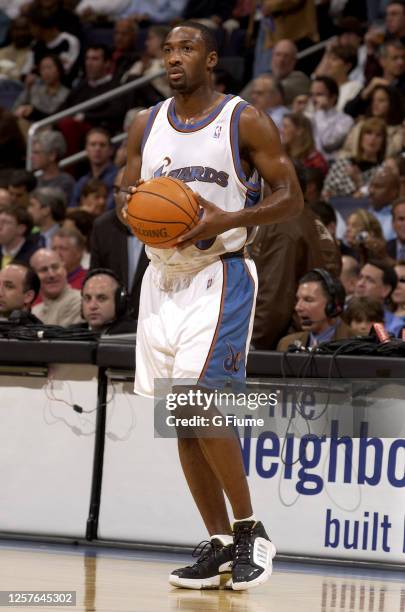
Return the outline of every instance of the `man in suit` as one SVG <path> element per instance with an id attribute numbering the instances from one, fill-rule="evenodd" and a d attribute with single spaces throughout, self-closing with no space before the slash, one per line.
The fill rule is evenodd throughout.
<path id="1" fill-rule="evenodd" d="M 10 263 L 23 263 L 28 264 L 31 256 L 39 247 L 38 238 L 29 236 L 33 226 L 33 221 L 31 216 L 23 206 L 5 206 L 0 209 L 0 269 L 4 268 Z"/>
<path id="2" fill-rule="evenodd" d="M 305 200 L 304 210 L 294 219 L 271 225 L 261 226 L 252 246 L 251 253 L 256 264 L 259 281 L 259 290 L 257 298 L 252 342 L 257 350 L 274 350 L 280 340 L 290 328 L 293 320 L 296 292 L 300 278 L 307 272 L 316 267 L 326 268 L 333 276 L 340 276 L 341 260 L 337 244 L 321 221 L 316 217 Z M 295 162 L 295 167 L 302 191 L 305 193 L 306 185 L 306 173 L 302 165 Z"/>
<path id="3" fill-rule="evenodd" d="M 21 324 L 40 323 L 42 322 L 31 313 L 31 308 L 39 292 L 40 286 L 40 280 L 36 273 L 30 268 L 24 264 L 20 263 L 11 263 L 0 271 L 0 318 L 9 319 L 11 314 L 14 321 Z"/>
<path id="4" fill-rule="evenodd" d="M 117 275 L 123 285 L 128 288 L 130 304 L 133 310 L 133 316 L 137 319 L 142 278 L 148 264 L 143 244 L 130 232 L 126 225 L 122 224 L 118 217 L 125 200 L 121 196 L 120 189 L 121 181 L 124 169 L 121 169 L 114 180 L 114 196 L 116 208 L 105 213 L 96 220 L 93 227 L 91 242 L 91 252 L 90 269 L 97 268 L 109 268 Z"/>
<path id="5" fill-rule="evenodd" d="M 398 199 L 392 206 L 393 229 L 397 237 L 387 242 L 387 251 L 389 256 L 393 259 L 397 261 L 405 260 L 405 199 Z"/>
<path id="6" fill-rule="evenodd" d="M 296 344 L 305 348 L 317 346 L 323 342 L 345 339 L 355 335 L 353 331 L 341 320 L 340 315 L 343 311 L 345 300 L 345 289 L 339 280 L 331 276 L 325 269 L 315 268 L 306 274 L 300 279 L 297 294 L 297 301 L 295 309 L 299 319 L 302 331 L 288 335 L 281 339 L 277 347 L 278 351 L 286 351 L 291 344 Z"/>

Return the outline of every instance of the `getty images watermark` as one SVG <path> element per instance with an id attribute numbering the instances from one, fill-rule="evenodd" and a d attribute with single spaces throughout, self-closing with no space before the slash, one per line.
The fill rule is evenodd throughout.
<path id="1" fill-rule="evenodd" d="M 155 432 L 158 437 L 225 437 L 229 435 L 233 435 L 236 428 L 252 428 L 258 432 L 264 427 L 269 408 L 274 410 L 279 400 L 279 391 L 265 390 L 258 391 L 245 388 L 231 389 L 206 389 L 197 387 L 194 381 L 161 381 L 156 386 L 155 397 L 160 398 L 155 401 Z"/>
<path id="2" fill-rule="evenodd" d="M 362 437 L 366 423 L 369 432 L 380 437 L 392 437 L 405 436 L 405 426 L 403 416 L 403 407 L 405 399 L 405 381 L 401 379 L 279 379 L 249 380 L 244 387 L 207 389 L 196 386 L 196 381 L 165 379 L 155 381 L 154 427 L 156 437 L 224 437 L 238 434 L 241 439 L 260 438 L 260 443 L 268 448 L 275 435 L 279 438 L 318 436 L 323 441 L 334 434 L 337 426 L 340 435 L 351 438 Z"/>

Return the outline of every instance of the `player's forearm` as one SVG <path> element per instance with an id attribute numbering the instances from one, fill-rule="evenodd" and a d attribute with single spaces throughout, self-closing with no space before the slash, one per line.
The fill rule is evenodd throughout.
<path id="1" fill-rule="evenodd" d="M 267 225 L 284 221 L 299 215 L 303 209 L 304 203 L 303 197 L 300 191 L 291 192 L 285 188 L 279 188 L 270 195 L 264 198 L 260 204 L 249 208 L 245 208 L 237 212 L 231 213 L 233 227 L 244 227 L 262 225 Z"/>

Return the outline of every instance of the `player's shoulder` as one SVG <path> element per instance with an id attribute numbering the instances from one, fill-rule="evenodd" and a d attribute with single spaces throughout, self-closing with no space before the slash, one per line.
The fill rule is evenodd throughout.
<path id="1" fill-rule="evenodd" d="M 258 110 L 252 105 L 246 102 L 245 105 L 241 112 L 240 118 L 240 122 L 241 126 L 252 127 L 258 126 L 259 127 L 264 125 L 267 126 L 272 125 L 270 117 L 263 111 Z"/>
<path id="2" fill-rule="evenodd" d="M 241 145 L 251 146 L 254 143 L 262 142 L 265 140 L 276 140 L 279 138 L 277 129 L 269 116 L 264 112 L 257 109 L 249 104 L 247 104 L 242 110 L 239 121 L 239 133 Z"/>

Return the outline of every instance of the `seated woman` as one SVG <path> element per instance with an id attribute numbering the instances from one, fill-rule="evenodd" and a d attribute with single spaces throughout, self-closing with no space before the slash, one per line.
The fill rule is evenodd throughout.
<path id="1" fill-rule="evenodd" d="M 383 259 L 387 257 L 386 246 L 381 225 L 377 219 L 368 211 L 359 208 L 350 215 L 346 222 L 346 229 L 344 243 L 340 245 L 342 255 L 351 255 L 360 260 L 372 258 Z"/>
<path id="2" fill-rule="evenodd" d="M 90 213 L 96 218 L 106 211 L 107 205 L 108 189 L 104 182 L 97 179 L 90 179 L 84 186 L 81 192 L 79 208 Z"/>
<path id="3" fill-rule="evenodd" d="M 325 177 L 328 171 L 328 163 L 324 157 L 315 147 L 312 124 L 310 120 L 304 115 L 300 113 L 292 113 L 284 116 L 282 123 L 282 140 L 286 152 L 290 157 L 299 161 L 307 168 L 319 168 Z"/>
<path id="4" fill-rule="evenodd" d="M 25 89 L 19 96 L 14 105 L 13 110 L 15 115 L 28 121 L 38 121 L 55 113 L 59 107 L 65 100 L 70 90 L 63 85 L 64 71 L 62 64 L 58 56 L 52 55 L 47 55 L 42 58 L 39 64 L 39 79 L 29 86 L 28 81 Z"/>
<path id="5" fill-rule="evenodd" d="M 333 164 L 326 177 L 323 192 L 323 198 L 326 199 L 337 196 L 342 197 L 352 196 L 353 197 L 361 197 L 366 195 L 369 182 L 379 166 L 383 161 L 385 156 L 387 137 L 387 130 L 385 122 L 381 119 L 377 118 L 368 118 L 364 122 L 360 130 L 357 152 L 354 157 L 339 159 Z"/>
<path id="6" fill-rule="evenodd" d="M 372 117 L 376 117 L 385 121 L 387 126 L 387 140 L 386 157 L 396 156 L 402 149 L 402 123 L 404 116 L 404 104 L 401 96 L 397 90 L 391 87 L 383 85 L 377 85 L 372 92 L 365 118 Z M 353 157 L 357 149 L 360 132 L 365 120 L 361 119 L 354 126 L 349 133 L 346 140 L 339 157 Z"/>
<path id="7" fill-rule="evenodd" d="M 401 320 L 405 328 L 405 261 L 400 260 L 394 268 L 397 275 L 397 285 L 394 291 L 391 296 L 391 299 L 394 306 L 394 316 Z"/>

